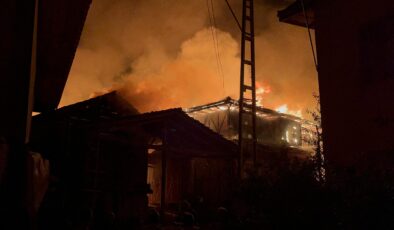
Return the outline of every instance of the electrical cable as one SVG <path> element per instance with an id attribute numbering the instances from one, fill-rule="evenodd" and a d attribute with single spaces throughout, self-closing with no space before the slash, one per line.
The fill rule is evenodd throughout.
<path id="1" fill-rule="evenodd" d="M 231 13 L 237 24 L 237 25 L 241 32 L 242 32 L 242 28 L 240 23 L 239 22 L 239 21 L 236 16 L 231 6 L 228 1 L 229 0 L 225 0 L 226 3 Z"/>
<path id="2" fill-rule="evenodd" d="M 214 15 L 213 4 L 212 0 L 207 0 L 206 2 L 207 6 L 210 24 L 210 28 L 213 41 L 214 45 L 215 56 L 217 64 L 217 70 L 218 74 L 222 79 L 223 94 L 225 94 L 224 81 L 224 77 L 220 55 L 219 51 L 218 46 L 217 36 L 215 28 L 216 24 L 215 16 Z"/>
<path id="3" fill-rule="evenodd" d="M 219 66 L 220 72 L 222 79 L 223 94 L 225 94 L 225 85 L 224 76 L 223 67 L 221 59 L 220 51 L 219 47 L 218 38 L 216 31 L 217 26 L 216 21 L 214 10 L 213 0 L 209 0 L 211 1 L 211 9 L 213 21 L 214 26 L 213 28 L 215 36 L 216 42 L 215 40 L 216 45 L 216 49 Z"/>
<path id="4" fill-rule="evenodd" d="M 305 8 L 304 1 L 305 0 L 300 0 L 301 5 L 303 12 L 305 20 L 305 22 L 307 29 L 310 43 L 313 56 L 313 60 L 315 65 L 316 70 L 318 73 L 318 65 L 317 60 L 313 43 L 312 37 L 311 35 L 309 22 Z"/>

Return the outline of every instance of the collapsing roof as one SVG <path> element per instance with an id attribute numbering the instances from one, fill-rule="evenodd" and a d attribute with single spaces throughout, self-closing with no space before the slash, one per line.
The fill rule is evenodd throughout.
<path id="1" fill-rule="evenodd" d="M 257 140 L 258 144 L 273 146 L 284 146 L 305 147 L 309 148 L 315 137 L 315 124 L 309 121 L 296 116 L 277 112 L 273 110 L 261 107 L 256 107 L 256 124 Z M 220 101 L 187 109 L 186 111 L 188 115 L 198 120 L 205 125 L 226 138 L 233 141 L 238 140 L 238 133 L 239 119 L 238 115 L 239 107 L 239 102 L 229 97 L 228 97 Z M 242 135 L 244 139 L 251 139 L 251 116 L 246 116 Z M 245 110 L 251 112 L 251 107 L 247 102 L 245 105 Z"/>
<path id="2" fill-rule="evenodd" d="M 223 105 L 224 106 L 234 106 L 238 108 L 239 102 L 238 100 L 235 100 L 230 97 L 227 97 L 224 99 L 216 102 L 210 103 L 203 105 L 190 108 L 185 110 L 186 112 L 190 114 L 195 112 L 202 111 L 208 109 L 221 109 Z M 257 115 L 267 116 L 278 117 L 282 117 L 299 121 L 302 119 L 298 117 L 293 115 L 288 114 L 280 113 L 274 110 L 258 106 L 257 105 L 256 110 Z M 251 105 L 245 104 L 246 109 L 251 109 Z"/>

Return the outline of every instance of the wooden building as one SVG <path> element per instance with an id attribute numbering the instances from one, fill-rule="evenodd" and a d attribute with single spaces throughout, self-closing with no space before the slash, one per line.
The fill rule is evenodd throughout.
<path id="1" fill-rule="evenodd" d="M 59 215 L 75 221 L 70 213 L 87 212 L 92 214 L 85 218 L 94 220 L 100 214 L 113 215 L 117 223 L 126 223 L 130 222 L 141 223 L 145 219 L 149 198 L 149 205 L 158 207 L 162 212 L 186 199 L 202 198 L 207 206 L 216 207 L 230 198 L 232 188 L 235 182 L 237 166 L 237 149 L 236 145 L 187 115 L 180 108 L 141 114 L 114 92 L 102 96 L 35 116 L 33 122 L 31 149 L 41 153 L 51 164 L 51 179 L 48 192 L 43 201 L 42 211 L 53 216 L 57 211 L 59 216 L 45 219 L 60 223 Z"/>
<path id="2" fill-rule="evenodd" d="M 153 192 L 149 197 L 150 205 L 155 206 L 159 205 L 163 208 L 179 203 L 184 200 L 194 199 L 198 197 L 203 199 L 207 206 L 215 207 L 222 204 L 228 199 L 232 192 L 231 189 L 235 182 L 237 167 L 237 147 L 233 142 L 228 140 L 192 118 L 180 109 L 171 109 L 162 111 L 143 114 L 133 118 L 151 137 L 148 147 L 149 158 L 148 179 Z M 125 122 L 129 122 L 132 118 L 127 118 Z"/>
<path id="3" fill-rule="evenodd" d="M 109 219 L 111 215 L 118 224 L 143 221 L 146 212 L 147 202 L 146 194 L 150 191 L 146 181 L 147 155 L 146 148 L 147 138 L 142 130 L 131 126 L 119 130 L 113 129 L 110 122 L 120 117 L 139 113 L 135 109 L 120 98 L 117 94 L 113 92 L 102 96 L 35 116 L 33 120 L 31 146 L 33 150 L 42 154 L 44 158 L 48 159 L 50 164 L 50 179 L 49 188 L 41 206 L 39 222 L 44 229 L 56 229 L 57 226 L 69 224 L 75 226 L 84 222 L 93 222 L 105 214 Z"/>

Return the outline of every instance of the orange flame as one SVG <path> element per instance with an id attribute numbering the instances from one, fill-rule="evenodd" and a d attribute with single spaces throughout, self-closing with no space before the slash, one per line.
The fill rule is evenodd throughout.
<path id="1" fill-rule="evenodd" d="M 293 115 L 298 117 L 302 118 L 302 113 L 301 109 L 297 110 L 289 110 L 287 104 L 284 104 L 280 106 L 275 109 L 277 112 L 287 114 Z"/>
<path id="2" fill-rule="evenodd" d="M 263 106 L 263 104 L 262 103 L 264 94 L 269 94 L 271 91 L 271 89 L 269 85 L 267 85 L 263 86 L 263 85 L 256 81 L 256 105 L 259 106 Z"/>

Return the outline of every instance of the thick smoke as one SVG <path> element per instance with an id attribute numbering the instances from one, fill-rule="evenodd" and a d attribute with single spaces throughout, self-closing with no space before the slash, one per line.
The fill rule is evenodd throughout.
<path id="1" fill-rule="evenodd" d="M 79 46 L 62 99 L 61 106 L 83 100 L 98 93 L 116 89 L 141 111 L 149 111 L 175 107 L 187 107 L 215 101 L 228 95 L 238 99 L 239 91 L 239 72 L 240 34 L 224 0 L 213 0 L 216 27 L 212 29 L 208 12 L 209 0 L 94 0 L 91 6 Z M 298 27 L 277 22 L 276 11 L 290 3 L 284 1 L 264 0 L 255 2 L 256 34 L 256 77 L 261 84 L 270 86 L 271 92 L 262 100 L 265 106 L 272 108 L 285 104 L 292 110 L 313 108 L 314 102 L 312 92 L 317 91 L 317 81 L 306 30 Z M 219 73 L 212 33 L 215 32 L 222 65 L 223 75 Z M 240 17 L 242 1 L 231 0 L 230 3 Z"/>

